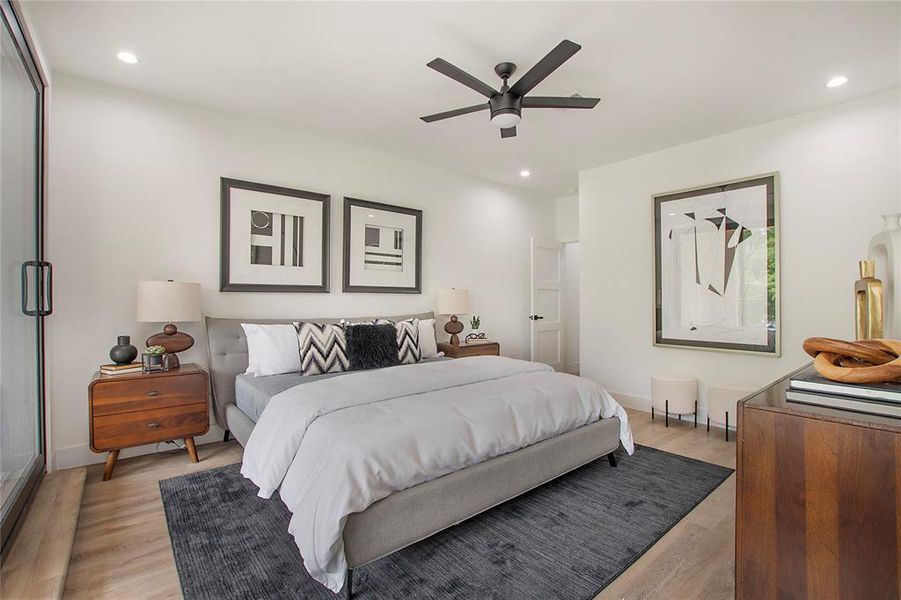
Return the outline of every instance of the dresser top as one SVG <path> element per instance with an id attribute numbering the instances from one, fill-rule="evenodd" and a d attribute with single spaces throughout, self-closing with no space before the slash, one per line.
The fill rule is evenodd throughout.
<path id="1" fill-rule="evenodd" d="M 157 371 L 150 373 L 138 372 L 116 375 L 104 375 L 99 372 L 95 372 L 92 378 L 92 383 L 107 381 L 120 381 L 139 380 L 198 374 L 206 375 L 206 373 L 201 367 L 194 363 L 182 363 L 180 367 L 166 371 Z"/>
<path id="2" fill-rule="evenodd" d="M 785 392 L 789 389 L 791 377 L 808 367 L 809 363 L 742 400 L 745 409 L 757 409 L 774 411 L 803 417 L 837 422 L 847 424 L 887 430 L 897 433 L 901 433 L 901 420 L 886 416 L 874 415 L 839 409 L 786 401 Z"/>

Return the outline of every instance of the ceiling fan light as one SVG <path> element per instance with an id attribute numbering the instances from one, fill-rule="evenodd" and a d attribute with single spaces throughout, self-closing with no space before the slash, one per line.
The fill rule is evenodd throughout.
<path id="1" fill-rule="evenodd" d="M 521 122 L 521 116 L 514 112 L 501 112 L 494 115 L 490 120 L 491 124 L 499 128 L 503 129 L 515 127 Z"/>

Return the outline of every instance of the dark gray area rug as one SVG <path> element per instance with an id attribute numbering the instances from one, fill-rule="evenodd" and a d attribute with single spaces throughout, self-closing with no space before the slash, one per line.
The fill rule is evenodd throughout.
<path id="1" fill-rule="evenodd" d="M 631 564 L 732 473 L 730 469 L 641 446 L 632 457 L 621 454 L 618 468 L 612 468 L 603 458 L 439 534 L 354 571 L 354 597 L 362 600 L 449 598 L 507 599 L 591 598 Z M 236 464 L 159 482 L 182 591 L 186 599 L 330 599 L 336 596 L 307 575 L 292 536 L 287 531 L 290 514 L 276 494 L 270 501 L 257 498 L 255 486 L 241 476 Z"/>

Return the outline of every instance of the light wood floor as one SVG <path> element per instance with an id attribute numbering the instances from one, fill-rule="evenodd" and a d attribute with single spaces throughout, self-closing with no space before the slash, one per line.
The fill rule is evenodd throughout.
<path id="1" fill-rule="evenodd" d="M 191 464 L 184 453 L 148 456 L 120 461 L 112 480 L 101 482 L 102 465 L 89 467 L 77 532 L 64 594 L 65 598 L 115 599 L 180 598 L 180 588 L 170 546 L 158 485 L 160 479 L 236 462 L 241 459 L 241 448 L 236 442 L 200 446 L 201 463 Z M 605 590 L 598 598 L 694 598 L 715 599 L 732 597 L 734 574 L 734 474 Z M 629 411 L 637 443 L 735 468 L 735 444 L 724 442 L 721 429 L 706 433 L 702 425 L 696 430 L 685 422 L 665 428 L 661 419 L 652 422 L 648 413 Z"/>
<path id="2" fill-rule="evenodd" d="M 14 535 L 0 572 L 0 595 L 3 599 L 36 598 L 58 598 L 62 595 L 76 531 L 76 525 L 85 482 L 85 468 L 79 468 L 56 472 L 45 476 L 40 483 L 18 531 Z"/>

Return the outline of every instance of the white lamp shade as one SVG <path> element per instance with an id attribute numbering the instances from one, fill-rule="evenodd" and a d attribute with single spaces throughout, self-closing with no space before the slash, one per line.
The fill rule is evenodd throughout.
<path id="1" fill-rule="evenodd" d="M 470 306 L 469 289 L 451 289 L 439 290 L 438 303 L 438 314 L 453 315 L 470 314 Z"/>
<path id="2" fill-rule="evenodd" d="M 201 317 L 201 286 L 197 283 L 193 283 L 166 281 L 143 281 L 138 283 L 137 300 L 137 321 L 142 322 L 159 322 L 166 323 L 199 321 Z"/>

